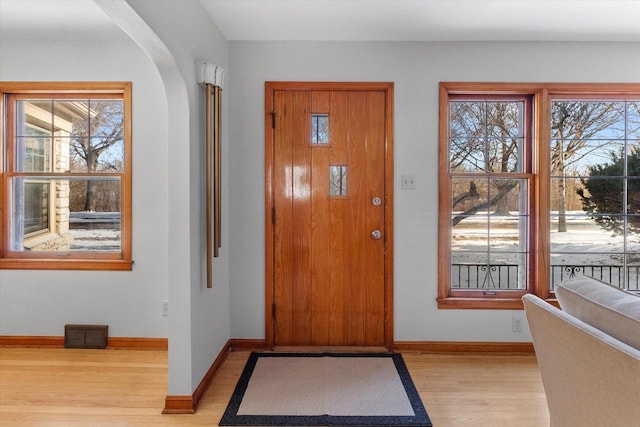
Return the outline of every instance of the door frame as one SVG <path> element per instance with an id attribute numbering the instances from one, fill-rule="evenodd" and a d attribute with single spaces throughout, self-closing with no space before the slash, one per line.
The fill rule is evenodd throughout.
<path id="1" fill-rule="evenodd" d="M 265 139 L 265 341 L 267 348 L 273 348 L 275 343 L 275 329 L 274 316 L 275 312 L 274 277 L 275 250 L 275 231 L 273 214 L 274 206 L 274 164 L 275 114 L 273 110 L 275 91 L 297 90 L 320 91 L 379 91 L 385 93 L 385 122 L 384 163 L 385 167 L 384 180 L 385 201 L 384 208 L 385 241 L 384 246 L 384 335 L 385 347 L 390 348 L 393 344 L 393 276 L 394 256 L 393 247 L 394 179 L 394 82 L 316 82 L 266 81 L 265 86 L 265 115 L 264 119 Z"/>

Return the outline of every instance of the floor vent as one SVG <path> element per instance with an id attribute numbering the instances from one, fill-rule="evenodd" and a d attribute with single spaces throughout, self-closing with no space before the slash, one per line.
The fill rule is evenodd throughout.
<path id="1" fill-rule="evenodd" d="M 65 325 L 65 348 L 77 348 L 100 349 L 107 348 L 108 326 L 104 325 Z"/>

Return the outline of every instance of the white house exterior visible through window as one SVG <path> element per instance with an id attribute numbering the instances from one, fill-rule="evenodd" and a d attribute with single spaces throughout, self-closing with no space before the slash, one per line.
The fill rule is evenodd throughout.
<path id="1" fill-rule="evenodd" d="M 61 269 L 131 269 L 131 87 L 130 83 L 0 83 L 4 121 L 2 132 L 2 207 L 0 230 L 0 268 Z"/>

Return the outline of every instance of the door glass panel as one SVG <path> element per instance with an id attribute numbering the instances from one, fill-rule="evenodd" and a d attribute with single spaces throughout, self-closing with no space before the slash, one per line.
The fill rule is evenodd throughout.
<path id="1" fill-rule="evenodd" d="M 347 196 L 347 166 L 330 166 L 329 178 L 330 196 Z"/>
<path id="2" fill-rule="evenodd" d="M 329 114 L 312 114 L 311 131 L 311 140 L 312 144 L 329 144 Z"/>

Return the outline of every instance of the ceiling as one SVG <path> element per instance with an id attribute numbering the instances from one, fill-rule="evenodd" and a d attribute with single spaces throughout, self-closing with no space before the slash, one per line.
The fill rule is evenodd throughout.
<path id="1" fill-rule="evenodd" d="M 640 0 L 200 0 L 228 40 L 346 40 L 413 41 L 531 40 L 558 41 L 640 41 Z"/>
<path id="2" fill-rule="evenodd" d="M 126 39 L 127 37 L 124 33 L 92 0 L 0 0 L 0 39 L 15 39 L 38 40 L 46 39 L 65 40 L 99 40 Z"/>
<path id="3" fill-rule="evenodd" d="M 336 40 L 359 41 L 470 41 L 474 40 L 535 41 L 627 41 L 640 42 L 640 0 L 199 0 L 228 40 Z M 0 39 L 125 39 L 126 35 L 90 0 L 0 0 Z"/>

